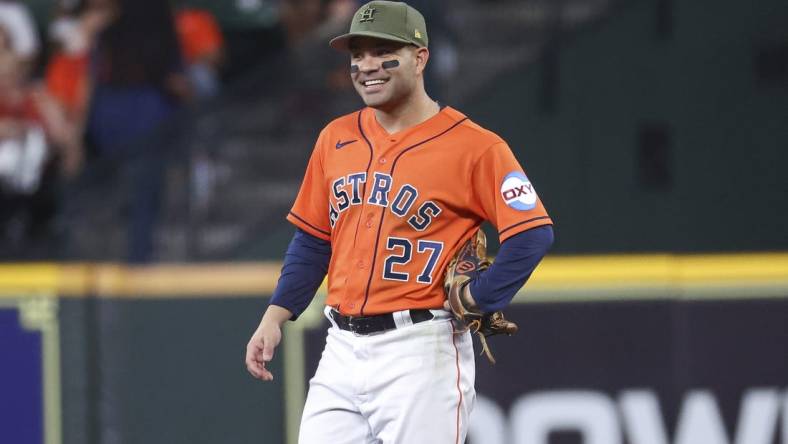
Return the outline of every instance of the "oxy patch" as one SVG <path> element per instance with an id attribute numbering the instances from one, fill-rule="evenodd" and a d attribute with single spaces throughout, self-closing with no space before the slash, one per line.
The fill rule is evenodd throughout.
<path id="1" fill-rule="evenodd" d="M 525 174 L 516 171 L 508 174 L 504 179 L 500 190 L 502 199 L 511 208 L 522 211 L 530 210 L 536 207 L 537 195 L 531 183 Z"/>

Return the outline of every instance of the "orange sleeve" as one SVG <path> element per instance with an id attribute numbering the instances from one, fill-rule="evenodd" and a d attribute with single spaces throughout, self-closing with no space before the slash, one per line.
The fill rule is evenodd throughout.
<path id="1" fill-rule="evenodd" d="M 323 133 L 321 133 L 309 161 L 301 187 L 287 219 L 297 227 L 318 238 L 330 241 L 331 233 L 329 218 L 329 193 L 323 167 L 322 150 Z"/>
<path id="2" fill-rule="evenodd" d="M 534 187 L 510 149 L 504 142 L 498 142 L 485 151 L 476 163 L 472 173 L 473 191 L 479 214 L 495 226 L 501 242 L 518 233 L 538 226 L 552 224 L 552 221 L 548 215 Z"/>

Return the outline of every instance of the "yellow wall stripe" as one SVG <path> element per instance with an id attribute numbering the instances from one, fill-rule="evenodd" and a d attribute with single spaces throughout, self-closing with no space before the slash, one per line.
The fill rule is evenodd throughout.
<path id="1" fill-rule="evenodd" d="M 547 257 L 539 267 L 529 285 L 546 287 L 572 285 L 591 285 L 600 284 L 630 285 L 641 286 L 645 284 L 667 285 L 700 283 L 704 284 L 723 283 L 775 283 L 788 281 L 788 253 L 763 253 L 759 254 L 694 255 L 621 255 L 599 256 Z"/>
<path id="2" fill-rule="evenodd" d="M 788 253 L 715 254 L 711 255 L 671 255 L 667 254 L 637 255 L 548 256 L 534 274 L 522 293 L 533 294 L 613 292 L 617 291 L 664 292 L 680 293 L 687 291 L 723 289 L 766 288 L 773 292 L 788 290 Z M 0 295 L 22 294 L 48 292 L 72 298 L 93 295 L 100 297 L 133 298 L 245 296 L 268 295 L 275 289 L 281 264 L 276 262 L 245 262 L 241 263 L 162 264 L 144 266 L 134 266 L 106 263 L 42 264 L 0 264 Z"/>

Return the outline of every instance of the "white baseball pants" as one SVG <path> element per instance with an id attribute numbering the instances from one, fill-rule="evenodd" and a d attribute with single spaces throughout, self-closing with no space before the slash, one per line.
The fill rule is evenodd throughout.
<path id="1" fill-rule="evenodd" d="M 299 444 L 463 444 L 467 433 L 469 416 L 475 400 L 475 365 L 470 332 L 457 333 L 448 312 L 433 309 L 434 319 L 411 325 L 407 320 L 398 323 L 402 327 L 382 333 L 364 336 L 340 329 L 333 323 L 328 330 L 326 345 L 315 375 L 311 380 L 299 433 Z"/>

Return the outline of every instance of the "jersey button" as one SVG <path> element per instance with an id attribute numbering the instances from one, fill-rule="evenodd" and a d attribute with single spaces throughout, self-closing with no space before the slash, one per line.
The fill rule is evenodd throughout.
<path id="1" fill-rule="evenodd" d="M 368 219 L 365 224 L 367 228 L 372 228 L 373 226 L 373 224 L 372 219 Z"/>
<path id="2" fill-rule="evenodd" d="M 357 267 L 360 269 L 363 269 L 364 268 L 364 264 L 363 260 L 359 260 L 357 263 Z"/>
<path id="3" fill-rule="evenodd" d="M 380 158 L 379 161 L 380 164 L 384 164 L 386 163 L 386 159 L 384 158 Z"/>

